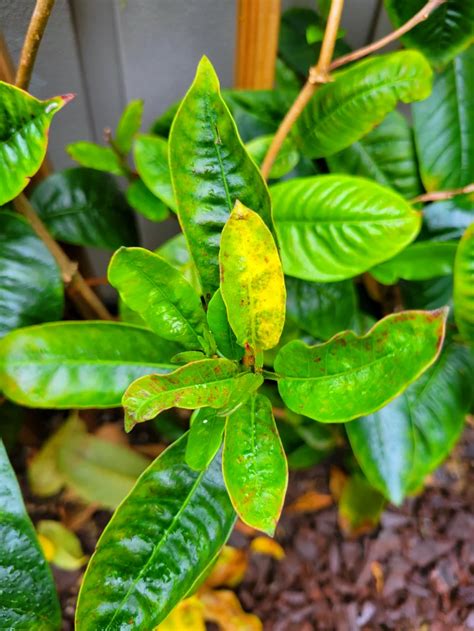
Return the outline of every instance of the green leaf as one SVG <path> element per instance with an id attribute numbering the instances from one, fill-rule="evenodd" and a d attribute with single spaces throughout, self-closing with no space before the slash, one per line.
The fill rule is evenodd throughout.
<path id="1" fill-rule="evenodd" d="M 294 169 L 298 163 L 300 158 L 299 152 L 290 138 L 286 138 L 273 164 L 269 175 L 270 179 L 277 179 L 286 175 Z M 246 144 L 247 151 L 256 163 L 261 166 L 275 135 L 267 135 L 255 138 Z"/>
<path id="2" fill-rule="evenodd" d="M 406 494 L 420 486 L 425 476 L 436 468 L 448 454 L 461 433 L 472 397 L 472 385 L 474 377 L 474 362 L 467 349 L 455 344 L 449 344 L 444 349 L 435 365 L 427 371 L 400 396 L 375 413 L 349 423 L 346 427 L 352 448 L 360 465 L 371 484 L 378 489 L 392 502 L 400 504 Z"/>
<path id="3" fill-rule="evenodd" d="M 226 485 L 234 508 L 241 519 L 248 525 L 273 535 L 283 506 L 288 480 L 288 469 L 285 455 L 273 416 L 271 403 L 268 398 L 262 395 L 254 395 L 227 418 L 226 424 L 223 457 L 223 472 Z"/>
<path id="4" fill-rule="evenodd" d="M 280 376 L 278 387 L 282 399 L 291 410 L 322 422 L 344 422 L 376 411 L 398 395 L 436 360 L 443 342 L 448 309 L 444 308 L 433 312 L 407 311 L 390 315 L 379 321 L 366 335 L 358 336 L 351 331 L 341 332 L 326 343 L 310 347 L 298 340 L 290 342 L 280 350 L 275 362 L 275 370 Z"/>
<path id="5" fill-rule="evenodd" d="M 61 626 L 61 613 L 51 573 L 38 543 L 34 529 L 26 511 L 19 486 L 2 442 L 0 439 L 0 557 L 1 579 L 0 602 L 0 627 L 4 629 L 22 629 L 48 631 L 59 630 Z"/>
<path id="6" fill-rule="evenodd" d="M 131 150 L 134 137 L 141 127 L 144 104 L 143 100 L 137 99 L 138 100 L 133 100 L 128 104 L 123 112 L 116 129 L 114 141 L 117 148 L 123 155 L 128 154 Z"/>
<path id="7" fill-rule="evenodd" d="M 179 234 L 167 241 L 156 250 L 156 253 L 164 258 L 165 260 L 178 269 L 199 294 L 202 294 L 200 284 L 196 267 L 191 257 L 185 238 L 183 234 Z"/>
<path id="8" fill-rule="evenodd" d="M 16 328 L 50 320 L 57 320 L 62 317 L 64 302 L 63 285 L 59 269 L 52 255 L 27 222 L 22 217 L 3 210 L 0 214 L 0 338 Z"/>
<path id="9" fill-rule="evenodd" d="M 436 75 L 431 96 L 424 101 L 412 106 L 415 137 L 422 181 L 427 191 L 436 191 L 461 187 L 471 183 L 474 179 L 474 124 L 473 120 L 474 104 L 474 46 L 458 57 L 440 74 Z"/>
<path id="10" fill-rule="evenodd" d="M 226 305 L 229 322 L 240 346 L 248 346 L 257 351 L 271 348 L 277 345 L 284 327 L 286 294 L 282 268 L 277 249 L 271 233 L 259 215 L 237 201 L 222 233 L 220 255 L 219 254 L 222 297 Z"/>
<path id="11" fill-rule="evenodd" d="M 230 326 L 227 315 L 226 307 L 219 288 L 209 302 L 207 314 L 207 318 L 210 329 L 216 341 L 217 347 L 221 354 L 228 359 L 240 360 L 244 354 L 244 349 L 238 345 L 235 335 Z"/>
<path id="12" fill-rule="evenodd" d="M 207 359 L 203 351 L 184 351 L 179 353 L 178 353 L 171 358 L 171 363 L 176 364 L 185 364 L 196 360 Z"/>
<path id="13" fill-rule="evenodd" d="M 401 39 L 406 46 L 420 50 L 435 66 L 444 65 L 456 56 L 474 40 L 474 6 L 471 2 L 464 0 L 449 0 L 431 14 L 428 19 L 407 32 Z M 389 16 L 395 28 L 400 27 L 425 6 L 425 0 L 385 0 L 385 6 Z"/>
<path id="14" fill-rule="evenodd" d="M 474 199 L 469 195 L 461 195 L 449 200 L 431 203 L 423 208 L 423 224 L 420 237 L 442 241 L 456 240 L 460 239 L 467 228 L 474 220 Z"/>
<path id="15" fill-rule="evenodd" d="M 299 327 L 317 339 L 327 340 L 338 332 L 351 326 L 356 310 L 356 295 L 353 282 L 348 280 L 337 283 L 317 283 L 306 281 L 288 276 L 285 280 L 287 295 L 287 316 L 293 320 Z"/>
<path id="16" fill-rule="evenodd" d="M 164 139 L 160 137 L 151 135 L 141 134 L 136 139 L 134 145 L 134 158 L 137 171 L 148 189 L 168 207 L 176 212 L 176 200 L 172 187 L 168 157 L 168 142 Z"/>
<path id="17" fill-rule="evenodd" d="M 411 282 L 401 281 L 400 286 L 403 304 L 409 309 L 423 309 L 430 310 L 437 309 L 445 305 L 452 306 L 453 279 L 452 276 L 443 276 L 424 281 L 415 281 Z"/>
<path id="18" fill-rule="evenodd" d="M 316 92 L 298 120 L 296 126 L 298 143 L 307 155 L 312 158 L 329 156 L 344 149 L 361 138 L 385 118 L 388 113 L 395 109 L 398 101 L 407 103 L 425 98 L 430 94 L 432 73 L 430 66 L 423 56 L 416 51 L 400 51 L 380 56 L 375 56 L 359 62 L 348 69 L 335 74 L 335 81 L 324 85 Z"/>
<path id="19" fill-rule="evenodd" d="M 126 413 L 125 422 L 126 431 L 131 431 L 135 424 L 154 418 L 163 411 L 172 407 L 180 407 L 186 409 L 195 409 L 203 407 L 222 408 L 232 407 L 239 404 L 242 398 L 261 385 L 263 378 L 259 375 L 252 373 L 239 373 L 239 367 L 235 362 L 224 359 L 208 359 L 196 361 L 181 367 L 168 375 L 149 375 L 138 379 L 128 387 L 123 398 L 123 404 Z"/>
<path id="20" fill-rule="evenodd" d="M 219 272 L 218 255 L 220 234 L 237 200 L 251 208 L 260 215 L 271 229 L 271 210 L 269 194 L 264 181 L 256 165 L 248 155 L 241 141 L 235 124 L 220 94 L 218 79 L 209 60 L 204 56 L 198 67 L 196 77 L 177 113 L 170 134 L 169 154 L 172 180 L 178 207 L 180 222 L 199 273 L 206 303 L 219 285 Z"/>
<path id="21" fill-rule="evenodd" d="M 122 299 L 129 307 L 138 312 L 150 328 L 162 338 L 179 343 L 187 349 L 194 350 L 202 347 L 208 354 L 212 352 L 212 341 L 205 314 L 199 296 L 194 289 L 175 268 L 158 255 L 141 248 L 120 248 L 111 259 L 108 270 L 109 283 L 118 290 Z"/>
<path id="22" fill-rule="evenodd" d="M 410 245 L 393 258 L 378 265 L 369 271 L 379 282 L 388 285 L 394 285 L 399 279 L 410 280 L 425 280 L 452 274 L 457 246 L 456 242 L 421 241 Z"/>
<path id="23" fill-rule="evenodd" d="M 392 257 L 404 248 L 416 237 L 421 225 L 421 214 L 395 192 L 363 178 L 331 175 L 301 178 L 278 184 L 271 188 L 275 222 L 285 274 L 308 280 L 326 282 L 342 280 L 358 275 L 379 263 Z"/>
<path id="24" fill-rule="evenodd" d="M 225 424 L 225 417 L 221 415 L 215 410 L 211 408 L 201 408 L 193 413 L 191 420 L 191 425 L 186 448 L 185 459 L 187 464 L 193 469 L 199 471 L 205 470 L 210 464 L 221 446 Z"/>
<path id="25" fill-rule="evenodd" d="M 107 322 L 62 322 L 30 327 L 14 331 L 0 341 L 0 389 L 8 398 L 21 405 L 42 408 L 107 408 L 120 406 L 121 398 L 127 386 L 135 379 L 145 374 L 169 372 L 172 368 L 167 360 L 179 350 L 179 346 L 173 345 L 145 329 L 127 324 Z"/>
<path id="26" fill-rule="evenodd" d="M 109 629 L 130 628 L 147 630 L 155 628 L 167 615 L 203 578 L 229 536 L 234 524 L 235 516 L 222 479 L 220 457 L 216 456 L 206 471 L 196 472 L 184 463 L 186 437 L 183 437 L 161 454 L 144 473 L 112 518 L 101 537 L 86 573 L 80 593 L 76 618 L 76 631 L 93 631 Z"/>
<path id="27" fill-rule="evenodd" d="M 148 189 L 141 179 L 135 179 L 128 187 L 126 193 L 127 200 L 131 206 L 150 221 L 159 222 L 163 221 L 169 217 L 169 213 L 165 204 Z"/>
<path id="28" fill-rule="evenodd" d="M 55 238 L 66 243 L 103 248 L 112 250 L 124 245 L 135 245 L 139 240 L 133 213 L 115 180 L 112 176 L 93 169 L 81 168 L 72 168 L 49 176 L 36 187 L 31 196 L 31 201 L 40 217 Z"/>
<path id="29" fill-rule="evenodd" d="M 85 141 L 80 141 L 67 145 L 66 149 L 71 158 L 80 164 L 81 166 L 107 172 L 116 175 L 121 175 L 125 176 L 126 172 L 118 156 L 111 147 L 103 147 L 91 142 Z"/>
<path id="30" fill-rule="evenodd" d="M 420 180 L 412 130 L 404 116 L 394 110 L 377 126 L 365 136 L 341 152 L 328 157 L 327 161 L 331 172 L 362 176 L 372 179 L 383 185 L 392 187 L 404 197 L 410 199 L 420 194 L 422 189 Z"/>
<path id="31" fill-rule="evenodd" d="M 70 94 L 56 97 L 43 101 L 38 100 L 24 91 L 9 84 L 0 81 L 0 207 L 14 198 L 27 186 L 30 178 L 39 170 L 46 154 L 49 126 L 54 115 L 74 97 Z"/>
<path id="32" fill-rule="evenodd" d="M 467 229 L 461 240 L 456 254 L 454 270 L 454 308 L 455 320 L 459 330 L 464 339 L 469 342 L 474 343 L 474 222 Z"/>

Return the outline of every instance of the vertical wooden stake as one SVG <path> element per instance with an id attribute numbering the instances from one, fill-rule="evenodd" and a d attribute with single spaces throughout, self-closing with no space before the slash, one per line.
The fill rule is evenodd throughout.
<path id="1" fill-rule="evenodd" d="M 243 89 L 271 89 L 274 84 L 275 69 L 278 45 L 278 39 L 280 16 L 280 0 L 238 0 L 237 19 L 237 42 L 235 76 L 235 87 Z"/>

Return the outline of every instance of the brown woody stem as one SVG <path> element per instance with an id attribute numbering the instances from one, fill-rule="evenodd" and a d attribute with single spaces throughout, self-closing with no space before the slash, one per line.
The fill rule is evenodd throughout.
<path id="1" fill-rule="evenodd" d="M 16 86 L 26 90 L 30 82 L 34 65 L 41 41 L 56 0 L 37 0 L 28 28 L 20 56 L 15 82 Z"/>
<path id="2" fill-rule="evenodd" d="M 265 157 L 261 170 L 264 178 L 268 179 L 271 168 L 285 140 L 294 124 L 318 87 L 329 80 L 328 76 L 329 66 L 332 57 L 343 8 L 344 4 L 344 0 L 332 0 L 318 62 L 315 66 L 310 69 L 309 77 L 292 106 L 285 116 L 277 131 L 270 147 Z"/>
<path id="3" fill-rule="evenodd" d="M 276 133 L 262 165 L 262 174 L 267 180 L 273 164 L 287 136 L 309 101 L 320 85 L 330 80 L 329 72 L 346 64 L 364 57 L 380 49 L 403 35 L 428 18 L 435 9 L 448 0 L 429 0 L 425 6 L 402 26 L 388 35 L 373 43 L 348 54 L 338 58 L 331 63 L 331 59 L 337 35 L 342 8 L 343 0 L 333 0 L 326 28 L 318 64 L 310 69 L 308 79 L 290 109 L 285 116 Z"/>
<path id="4" fill-rule="evenodd" d="M 410 200 L 412 204 L 413 203 L 423 203 L 430 202 L 447 200 L 451 199 L 456 196 L 465 194 L 474 193 L 474 182 L 468 185 L 460 188 L 442 191 L 429 192 L 418 196 Z"/>

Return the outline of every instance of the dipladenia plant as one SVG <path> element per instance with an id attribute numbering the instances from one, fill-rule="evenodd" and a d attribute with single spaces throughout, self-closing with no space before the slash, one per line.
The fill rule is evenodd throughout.
<path id="1" fill-rule="evenodd" d="M 310 465 L 341 441 L 343 426 L 360 469 L 375 496 L 400 504 L 447 455 L 459 436 L 472 402 L 474 361 L 474 204 L 469 193 L 474 176 L 474 132 L 452 121 L 471 119 L 474 111 L 474 48 L 462 25 L 474 23 L 470 2 L 452 17 L 449 2 L 444 13 L 433 10 L 443 2 L 436 0 L 402 34 L 412 49 L 360 59 L 365 53 L 347 53 L 352 66 L 332 73 L 326 45 L 334 24 L 326 32 L 317 69 L 318 84 L 297 95 L 300 55 L 293 57 L 291 38 L 281 40 L 279 88 L 274 91 L 221 91 L 212 63 L 203 56 L 186 97 L 157 120 L 148 134 L 139 133 L 143 102 L 130 103 L 114 132 L 107 131 L 107 147 L 78 141 L 67 150 L 82 166 L 49 176 L 30 194 L 30 203 L 53 237 L 65 242 L 113 249 L 107 279 L 119 294 L 121 321 L 61 321 L 65 278 L 48 248 L 28 222 L 6 206 L 0 213 L 0 391 L 11 401 L 27 407 L 66 409 L 123 407 L 126 432 L 172 408 L 191 410 L 189 430 L 149 465 L 113 515 L 84 574 L 75 622 L 79 631 L 136 629 L 150 631 L 203 582 L 239 517 L 246 524 L 273 537 L 284 502 L 290 466 Z M 24 508 L 5 451 L 0 448 L 0 473 L 16 503 L 0 507 L 0 559 L 18 568 L 15 603 L 0 585 L 0 627 L 58 629 L 60 622 L 52 582 Z M 44 158 L 49 121 L 67 98 L 39 101 L 15 87 L 0 82 L 0 203 L 8 204 L 21 192 Z M 132 208 L 156 222 L 176 213 L 183 232 L 153 252 L 139 247 Z M 419 2 L 386 2 L 396 27 L 404 24 L 418 9 Z M 412 103 L 414 129 L 396 109 L 398 102 Z M 1 547 L 12 537 L 22 541 L 15 559 Z M 24 597 L 33 581 L 42 583 L 33 601 Z M 428 26 L 449 44 L 438 52 L 439 37 L 424 37 Z M 113 176 L 127 184 L 124 194 Z M 34 574 L 27 563 L 35 557 Z"/>

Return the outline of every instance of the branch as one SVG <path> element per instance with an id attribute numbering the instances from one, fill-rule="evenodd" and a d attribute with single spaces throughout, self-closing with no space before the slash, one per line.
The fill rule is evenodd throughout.
<path id="1" fill-rule="evenodd" d="M 26 90 L 28 88 L 37 54 L 42 38 L 55 3 L 55 0 L 37 0 L 29 25 L 20 56 L 15 82 L 16 86 Z"/>
<path id="2" fill-rule="evenodd" d="M 440 201 L 447 200 L 451 199 L 456 196 L 465 194 L 474 193 L 474 183 L 472 183 L 463 187 L 444 191 L 431 192 L 420 195 L 410 200 L 411 203 L 428 202 Z"/>
<path id="3" fill-rule="evenodd" d="M 416 26 L 427 19 L 433 11 L 446 2 L 448 0 L 429 0 L 426 5 L 409 20 L 399 28 L 386 36 L 367 46 L 361 48 L 353 52 L 340 57 L 333 61 L 330 66 L 331 71 L 336 69 L 346 64 L 364 57 L 382 48 L 401 37 Z"/>
<path id="4" fill-rule="evenodd" d="M 261 170 L 264 178 L 268 179 L 271 168 L 286 138 L 294 124 L 301 114 L 303 110 L 319 86 L 329 80 L 328 72 L 335 45 L 344 3 L 344 0 L 332 0 L 318 62 L 316 66 L 310 68 L 309 76 L 304 86 L 290 109 L 284 118 L 277 131 L 270 147 L 265 157 Z"/>
<path id="5" fill-rule="evenodd" d="M 401 27 L 390 34 L 373 43 L 358 50 L 338 58 L 329 64 L 333 50 L 343 4 L 343 0 L 332 0 L 332 2 L 318 64 L 310 69 L 308 79 L 290 109 L 285 116 L 278 129 L 266 155 L 261 169 L 264 179 L 268 178 L 271 168 L 286 138 L 305 107 L 321 84 L 330 81 L 329 72 L 346 64 L 366 56 L 380 49 L 403 35 L 428 18 L 435 9 L 443 4 L 448 0 L 429 0 L 425 6 Z M 321 58 L 324 49 L 323 61 L 328 63 L 327 67 L 321 65 Z"/>

